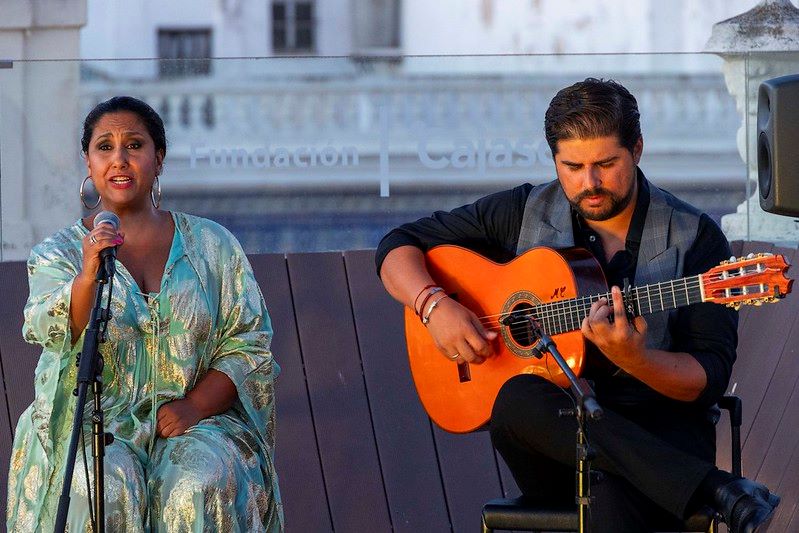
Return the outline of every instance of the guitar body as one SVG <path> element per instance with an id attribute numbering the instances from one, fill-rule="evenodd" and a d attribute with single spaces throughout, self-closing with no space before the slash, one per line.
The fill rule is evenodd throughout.
<path id="1" fill-rule="evenodd" d="M 461 247 L 445 245 L 433 248 L 425 254 L 428 271 L 446 293 L 480 317 L 490 317 L 492 321 L 485 326 L 500 332 L 492 344 L 493 355 L 482 364 L 454 363 L 439 352 L 430 334 L 410 308 L 405 311 L 406 336 L 411 372 L 422 404 L 433 421 L 447 431 L 458 433 L 474 431 L 489 422 L 493 403 L 501 386 L 511 377 L 520 374 L 536 374 L 567 388 L 569 382 L 549 353 L 541 358 L 535 358 L 534 339 L 525 327 L 502 325 L 498 322 L 500 315 L 542 304 L 608 291 L 599 263 L 586 250 L 575 248 L 559 250 L 543 247 L 534 248 L 505 264 L 496 263 Z M 578 326 L 576 330 L 552 336 L 562 356 L 577 375 L 583 370 L 586 345 Z"/>

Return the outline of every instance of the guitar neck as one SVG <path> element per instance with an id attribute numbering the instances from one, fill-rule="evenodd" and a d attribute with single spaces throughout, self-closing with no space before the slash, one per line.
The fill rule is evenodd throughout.
<path id="1" fill-rule="evenodd" d="M 629 288 L 627 292 L 623 294 L 628 313 L 636 316 L 674 309 L 704 301 L 701 275 L 689 277 L 642 286 Z M 612 307 L 613 303 L 610 291 L 602 294 L 552 302 L 534 306 L 531 312 L 537 319 L 546 332 L 551 335 L 563 333 L 580 329 L 583 320 L 589 313 L 592 304 L 601 298 L 606 298 Z"/>

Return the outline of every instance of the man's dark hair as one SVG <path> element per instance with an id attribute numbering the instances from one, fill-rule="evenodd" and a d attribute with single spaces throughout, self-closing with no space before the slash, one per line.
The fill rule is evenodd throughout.
<path id="1" fill-rule="evenodd" d="M 560 90 L 551 101 L 545 115 L 545 136 L 554 157 L 557 152 L 557 141 L 568 139 L 588 139 L 606 136 L 617 136 L 621 145 L 632 153 L 636 143 L 641 136 L 640 117 L 636 99 L 625 87 L 615 81 L 592 78 L 587 79 Z"/>
<path id="2" fill-rule="evenodd" d="M 159 114 L 148 104 L 138 99 L 128 96 L 116 96 L 97 104 L 89 113 L 84 120 L 83 133 L 81 141 L 82 151 L 88 153 L 89 144 L 96 124 L 105 114 L 125 111 L 134 113 L 141 119 L 154 142 L 156 152 L 161 151 L 166 155 L 166 140 L 164 124 Z"/>

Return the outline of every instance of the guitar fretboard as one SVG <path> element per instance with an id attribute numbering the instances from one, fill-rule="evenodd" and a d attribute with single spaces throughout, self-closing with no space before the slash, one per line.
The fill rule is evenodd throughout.
<path id="1" fill-rule="evenodd" d="M 636 316 L 674 309 L 703 301 L 701 283 L 701 277 L 699 275 L 628 289 L 628 294 L 623 294 L 629 313 Z M 606 298 L 612 308 L 613 304 L 611 292 L 546 303 L 535 306 L 529 311 L 550 336 L 580 329 L 582 321 L 589 313 L 592 303 L 602 298 Z"/>

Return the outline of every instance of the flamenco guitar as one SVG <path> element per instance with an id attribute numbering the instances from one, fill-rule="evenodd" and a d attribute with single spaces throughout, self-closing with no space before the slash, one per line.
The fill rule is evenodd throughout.
<path id="1" fill-rule="evenodd" d="M 451 362 L 439 353 L 432 338 L 411 309 L 405 309 L 405 329 L 411 372 L 422 403 L 430 418 L 446 431 L 461 433 L 477 430 L 489 420 L 492 406 L 500 387 L 512 376 L 524 373 L 539 375 L 562 386 L 569 386 L 566 377 L 549 354 L 542 355 L 537 348 L 536 327 L 540 327 L 554 339 L 571 369 L 578 375 L 583 370 L 586 345 L 579 329 L 593 302 L 602 297 L 611 298 L 598 263 L 588 251 L 578 248 L 559 250 L 543 247 L 534 248 L 505 264 L 498 264 L 464 248 L 446 245 L 433 248 L 426 253 L 427 269 L 448 295 L 475 313 L 487 329 L 499 331 L 492 347 L 494 355 L 480 365 Z M 790 292 L 793 281 L 784 276 L 789 266 L 782 255 L 760 254 L 725 261 L 703 274 L 624 290 L 625 307 L 630 316 L 644 315 L 702 302 L 710 302 L 738 308 L 742 305 L 776 301 Z"/>

